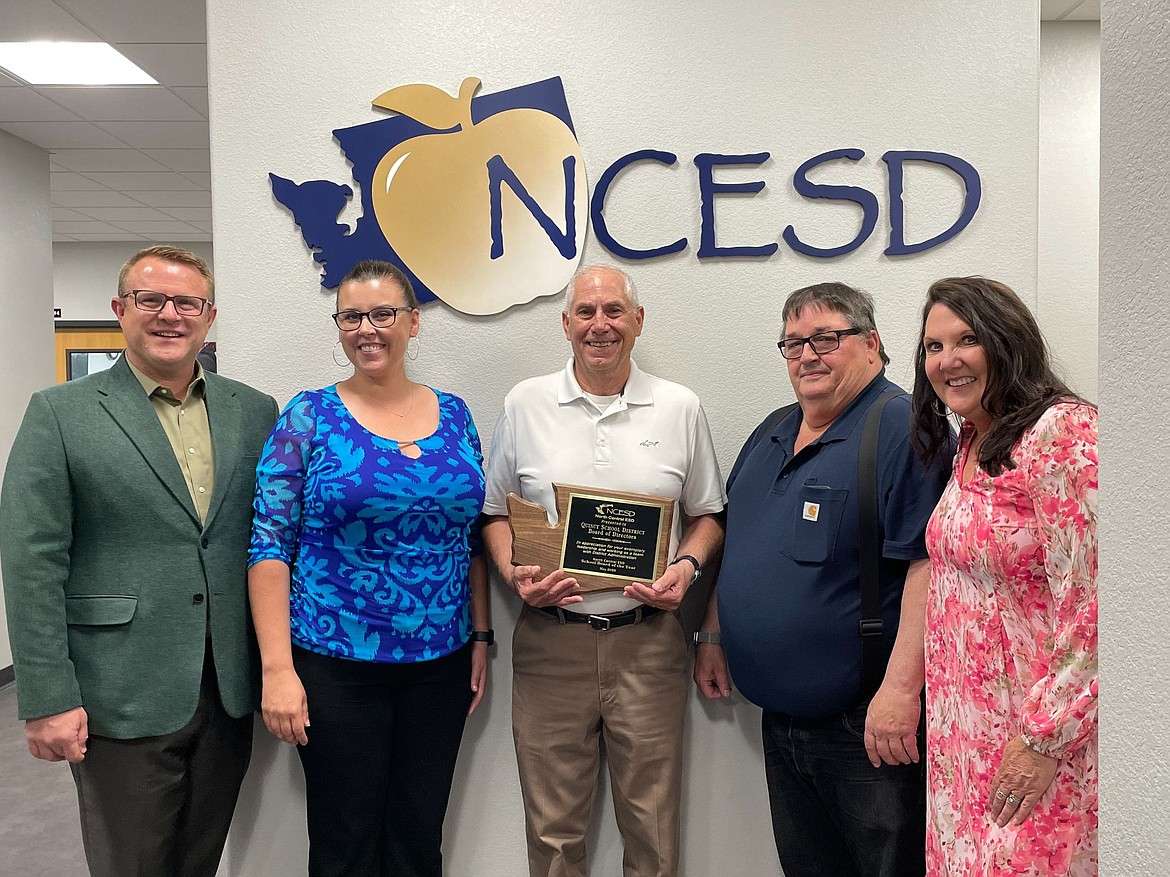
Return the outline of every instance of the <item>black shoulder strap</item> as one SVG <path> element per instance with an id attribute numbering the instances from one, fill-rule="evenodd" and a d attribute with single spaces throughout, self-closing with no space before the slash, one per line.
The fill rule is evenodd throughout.
<path id="1" fill-rule="evenodd" d="M 883 532 L 879 510 L 877 468 L 877 455 L 882 412 L 886 404 L 894 398 L 906 395 L 899 390 L 891 390 L 882 394 L 869 410 L 865 421 L 859 451 L 858 478 L 859 550 L 859 575 L 861 598 L 861 613 L 860 632 L 862 643 L 862 670 L 858 700 L 868 699 L 878 690 L 884 677 L 885 666 L 881 659 L 884 629 L 881 613 L 880 579 L 879 570 L 882 553 Z"/>
<path id="2" fill-rule="evenodd" d="M 788 405 L 780 407 L 772 412 L 762 423 L 755 433 L 755 439 L 752 443 L 750 448 L 744 449 L 749 451 L 767 438 L 779 424 L 791 413 L 799 407 L 799 404 L 794 402 Z"/>

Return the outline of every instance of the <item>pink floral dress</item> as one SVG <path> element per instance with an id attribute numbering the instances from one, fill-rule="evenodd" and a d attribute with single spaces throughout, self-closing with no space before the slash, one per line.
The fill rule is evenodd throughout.
<path id="1" fill-rule="evenodd" d="M 987 877 L 1013 875 L 1086 877 L 1097 874 L 1097 411 L 1087 404 L 1060 403 L 1047 410 L 1012 450 L 1015 467 L 993 478 L 979 466 L 965 485 L 959 482 L 974 430 L 965 423 L 951 478 L 926 532 L 932 570 L 926 621 L 926 663 L 928 735 L 928 814 L 927 873 L 933 877 Z M 1007 742 L 1022 733 L 1030 734 L 1040 750 L 1061 760 L 1053 782 L 1023 825 L 998 827 L 988 813 L 991 785 Z"/>

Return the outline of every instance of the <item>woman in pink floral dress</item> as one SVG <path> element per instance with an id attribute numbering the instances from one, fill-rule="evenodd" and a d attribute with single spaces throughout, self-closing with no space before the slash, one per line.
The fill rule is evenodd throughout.
<path id="1" fill-rule="evenodd" d="M 927 873 L 933 877 L 985 877 L 1017 875 L 1086 877 L 1097 874 L 1097 411 L 1054 376 L 1041 333 L 1024 303 L 1004 285 L 980 278 L 955 278 L 937 281 L 929 290 L 917 360 L 913 407 L 919 453 L 928 461 L 946 447 L 948 409 L 964 419 L 952 476 L 926 532 L 933 572 L 926 621 L 928 793 Z"/>

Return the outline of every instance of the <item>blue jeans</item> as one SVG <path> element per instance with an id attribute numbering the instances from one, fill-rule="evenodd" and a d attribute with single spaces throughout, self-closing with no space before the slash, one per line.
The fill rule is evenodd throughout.
<path id="1" fill-rule="evenodd" d="M 762 722 L 763 745 L 774 835 L 785 877 L 921 877 L 925 872 L 925 727 L 919 728 L 919 764 L 871 766 L 864 747 L 864 729 L 868 702 L 841 714 L 810 720 L 764 711 Z"/>

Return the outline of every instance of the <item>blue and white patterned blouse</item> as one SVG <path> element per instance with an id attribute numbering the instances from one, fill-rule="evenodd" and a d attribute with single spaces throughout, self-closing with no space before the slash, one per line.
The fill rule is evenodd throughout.
<path id="1" fill-rule="evenodd" d="M 290 617 L 292 642 L 313 652 L 375 662 L 407 663 L 441 657 L 460 648 L 471 635 L 469 572 L 470 558 L 482 550 L 476 522 L 485 497 L 480 440 L 467 405 L 459 397 L 438 391 L 439 425 L 434 434 L 416 443 L 422 455 L 416 460 L 401 454 L 395 441 L 377 436 L 360 425 L 343 404 L 334 386 L 298 394 L 283 411 L 265 445 L 258 466 L 249 565 L 271 558 L 290 564 L 291 571 Z"/>

